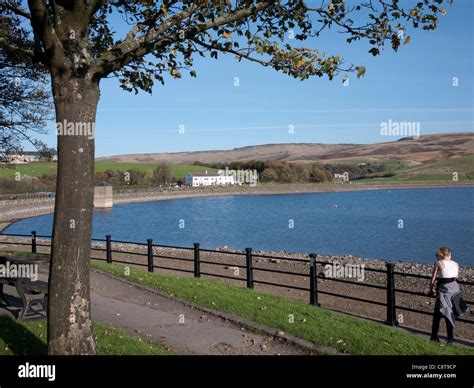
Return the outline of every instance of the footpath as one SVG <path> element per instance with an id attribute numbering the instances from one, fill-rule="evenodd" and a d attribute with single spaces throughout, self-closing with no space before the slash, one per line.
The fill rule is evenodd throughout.
<path id="1" fill-rule="evenodd" d="M 145 341 L 159 343 L 163 345 L 175 354 L 224 355 L 289 355 L 308 354 L 303 348 L 281 340 L 269 334 L 258 334 L 239 324 L 222 316 L 216 315 L 175 298 L 143 288 L 102 273 L 94 271 L 91 274 L 91 286 L 92 316 L 95 321 L 121 328 L 130 335 L 141 338 Z"/>

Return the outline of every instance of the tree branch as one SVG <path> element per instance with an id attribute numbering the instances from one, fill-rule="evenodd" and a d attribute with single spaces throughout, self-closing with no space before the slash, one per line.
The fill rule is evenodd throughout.
<path id="1" fill-rule="evenodd" d="M 21 16 L 27 19 L 31 20 L 31 15 L 15 4 L 10 0 L 4 0 L 3 5 L 9 10 L 15 14 L 19 16 Z"/>
<path id="2" fill-rule="evenodd" d="M 212 49 L 225 53 L 235 54 L 237 56 L 253 62 L 259 63 L 261 65 L 266 67 L 272 65 L 271 61 L 266 61 L 255 58 L 249 55 L 244 53 L 240 50 L 228 49 L 223 47 L 219 47 L 219 45 L 208 44 L 199 40 L 195 38 L 190 40 L 201 46 L 209 50 L 213 50 Z"/>
<path id="3" fill-rule="evenodd" d="M 220 16 L 206 23 L 193 25 L 183 32 L 178 32 L 170 36 L 163 36 L 166 31 L 194 13 L 198 6 L 192 8 L 179 14 L 174 15 L 158 26 L 152 29 L 138 39 L 132 30 L 126 40 L 102 55 L 98 58 L 96 73 L 99 77 L 103 77 L 122 68 L 134 60 L 142 57 L 156 50 L 161 49 L 175 42 L 191 39 L 198 34 L 207 30 L 241 20 L 260 12 L 278 2 L 278 0 L 262 0 L 253 6 L 240 9 L 223 16 Z"/>
<path id="4" fill-rule="evenodd" d="M 10 44 L 2 37 L 0 37 L 0 44 L 13 52 L 20 52 L 25 55 L 26 55 L 32 59 L 36 58 L 35 57 L 35 53 L 34 51 L 23 48 L 17 47 Z"/>
<path id="5" fill-rule="evenodd" d="M 53 28 L 49 22 L 47 16 L 47 7 L 43 0 L 28 0 L 28 4 L 31 12 L 31 22 L 35 39 L 35 53 L 39 58 L 43 58 L 47 52 L 53 49 L 58 40 Z"/>

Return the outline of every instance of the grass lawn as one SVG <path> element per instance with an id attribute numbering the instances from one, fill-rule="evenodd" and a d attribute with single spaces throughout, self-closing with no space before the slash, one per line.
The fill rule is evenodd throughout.
<path id="1" fill-rule="evenodd" d="M 56 174 L 57 163 L 48 163 L 35 163 L 23 165 L 17 165 L 13 167 L 0 167 L 0 178 L 14 178 L 16 172 L 20 172 L 23 175 L 39 177 L 44 174 Z M 128 163 L 101 161 L 96 163 L 96 171 L 112 170 L 127 171 L 133 170 L 148 171 L 152 171 L 158 167 L 158 164 L 154 163 Z M 172 174 L 178 179 L 183 179 L 188 172 L 203 172 L 207 169 L 209 173 L 217 171 L 214 169 L 201 166 L 180 164 L 172 165 Z"/>
<path id="2" fill-rule="evenodd" d="M 146 272 L 130 268 L 130 275 L 125 275 L 124 266 L 96 261 L 92 261 L 90 266 L 129 280 L 213 309 L 234 313 L 262 324 L 277 328 L 318 345 L 329 346 L 354 355 L 474 355 L 474 349 L 453 345 L 440 345 L 418 336 L 400 331 L 381 324 L 357 318 L 298 302 L 211 280 L 186 277 L 181 278 Z M 290 322 L 290 316 L 294 316 L 294 323 Z"/>
<path id="3" fill-rule="evenodd" d="M 0 317 L 0 355 L 43 355 L 47 354 L 47 349 L 46 340 L 47 334 L 46 321 L 42 320 L 38 320 L 27 322 L 18 322 L 8 317 Z M 159 345 L 145 342 L 127 335 L 120 329 L 94 323 L 94 331 L 100 355 L 169 355 L 172 354 Z"/>

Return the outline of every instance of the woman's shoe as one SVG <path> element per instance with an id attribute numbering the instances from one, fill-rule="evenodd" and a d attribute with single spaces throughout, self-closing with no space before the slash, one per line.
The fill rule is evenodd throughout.
<path id="1" fill-rule="evenodd" d="M 434 337 L 430 338 L 430 341 L 436 342 L 440 343 L 438 342 L 441 342 L 439 338 L 436 337 L 432 338 Z"/>

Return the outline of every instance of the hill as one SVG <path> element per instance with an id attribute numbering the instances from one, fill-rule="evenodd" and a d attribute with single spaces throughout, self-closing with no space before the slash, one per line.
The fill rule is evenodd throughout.
<path id="1" fill-rule="evenodd" d="M 251 160 L 281 160 L 290 162 L 311 163 L 353 163 L 360 160 L 367 161 L 385 161 L 390 160 L 401 161 L 409 165 L 414 165 L 471 155 L 474 155 L 474 133 L 463 133 L 428 135 L 422 136 L 418 139 L 406 138 L 394 141 L 372 144 L 326 144 L 310 143 L 288 144 L 270 144 L 244 147 L 227 150 L 188 152 L 136 154 L 114 156 L 99 158 L 100 161 L 109 161 L 127 163 L 159 163 L 164 161 L 176 164 L 191 164 L 197 161 L 208 163 L 240 161 Z"/>

